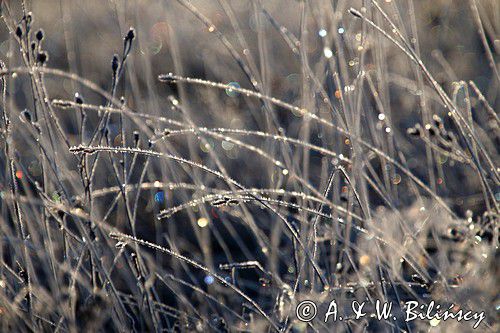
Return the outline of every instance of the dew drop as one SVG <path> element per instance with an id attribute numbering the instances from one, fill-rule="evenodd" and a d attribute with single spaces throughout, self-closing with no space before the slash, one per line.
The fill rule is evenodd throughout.
<path id="1" fill-rule="evenodd" d="M 156 193 L 154 198 L 157 203 L 162 203 L 164 202 L 165 196 L 163 191 L 159 191 Z"/>
<path id="2" fill-rule="evenodd" d="M 236 82 L 231 82 L 229 83 L 228 84 L 228 88 L 225 89 L 226 94 L 230 97 L 236 97 L 240 94 L 233 89 L 234 88 L 238 89 L 242 87 Z"/>
<path id="3" fill-rule="evenodd" d="M 207 218 L 203 217 L 202 217 L 197 220 L 197 225 L 201 228 L 203 228 L 207 226 L 209 221 L 208 220 Z"/>
<path id="4" fill-rule="evenodd" d="M 205 275 L 204 282 L 208 285 L 209 285 L 213 284 L 215 280 L 213 276 L 209 275 L 207 275 L 206 277 Z"/>
<path id="5" fill-rule="evenodd" d="M 401 184 L 400 183 L 402 178 L 401 177 L 399 174 L 395 174 L 392 179 L 392 183 L 395 185 Z"/>
<path id="6" fill-rule="evenodd" d="M 333 56 L 333 52 L 330 47 L 325 47 L 323 50 L 324 56 L 329 59 L 330 58 Z"/>

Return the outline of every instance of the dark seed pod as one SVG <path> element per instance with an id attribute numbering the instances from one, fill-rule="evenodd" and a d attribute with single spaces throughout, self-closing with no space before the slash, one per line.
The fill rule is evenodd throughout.
<path id="1" fill-rule="evenodd" d="M 116 75 L 116 73 L 118 69 L 119 65 L 119 61 L 118 56 L 116 53 L 113 57 L 112 62 L 112 70 L 114 75 Z"/>
<path id="2" fill-rule="evenodd" d="M 76 103 L 81 105 L 82 103 L 83 105 L 83 100 L 82 96 L 78 93 L 75 93 L 75 101 Z"/>
<path id="3" fill-rule="evenodd" d="M 32 13 L 30 12 L 22 19 L 25 20 L 26 24 L 28 28 L 28 30 L 29 30 L 33 21 Z"/>
<path id="4" fill-rule="evenodd" d="M 41 28 L 40 30 L 38 30 L 35 36 L 38 41 L 42 41 L 44 37 L 44 32 Z"/>
<path id="5" fill-rule="evenodd" d="M 135 37 L 135 30 L 132 26 L 127 33 L 124 39 L 129 42 L 132 41 Z"/>
<path id="6" fill-rule="evenodd" d="M 443 123 L 442 118 L 435 114 L 433 115 L 433 119 L 434 125 L 438 128 L 443 128 Z"/>
<path id="7" fill-rule="evenodd" d="M 420 128 L 416 127 L 411 127 L 413 128 L 408 128 L 407 130 L 407 134 L 412 135 L 410 136 L 414 136 L 416 137 L 421 136 L 421 133 Z"/>
<path id="8" fill-rule="evenodd" d="M 434 136 L 437 135 L 437 131 L 436 130 L 433 126 L 429 126 L 429 128 L 427 129 L 430 135 L 430 136 Z"/>
<path id="9" fill-rule="evenodd" d="M 123 57 L 124 61 L 128 57 L 129 51 L 130 53 L 132 47 L 132 43 L 135 37 L 135 32 L 134 28 L 131 27 L 127 33 L 124 38 L 124 42 Z"/>
<path id="10" fill-rule="evenodd" d="M 24 110 L 23 110 L 21 114 L 22 114 L 25 120 L 30 123 L 32 122 L 32 116 L 30 111 L 26 109 Z"/>
<path id="11" fill-rule="evenodd" d="M 19 273 L 19 275 L 23 280 L 27 285 L 28 279 L 28 275 L 27 275 L 25 270 L 23 269 L 21 269 Z"/>
<path id="12" fill-rule="evenodd" d="M 48 55 L 47 52 L 43 51 L 42 51 L 37 54 L 37 62 L 42 65 L 46 63 L 48 59 Z"/>
<path id="13" fill-rule="evenodd" d="M 352 8 L 351 8 L 347 11 L 351 14 L 356 17 L 361 18 L 362 18 L 362 16 L 360 12 Z"/>
<path id="14" fill-rule="evenodd" d="M 21 26 L 19 26 L 21 25 L 17 26 L 15 33 L 18 38 L 22 38 L 23 34 L 23 30 Z"/>

